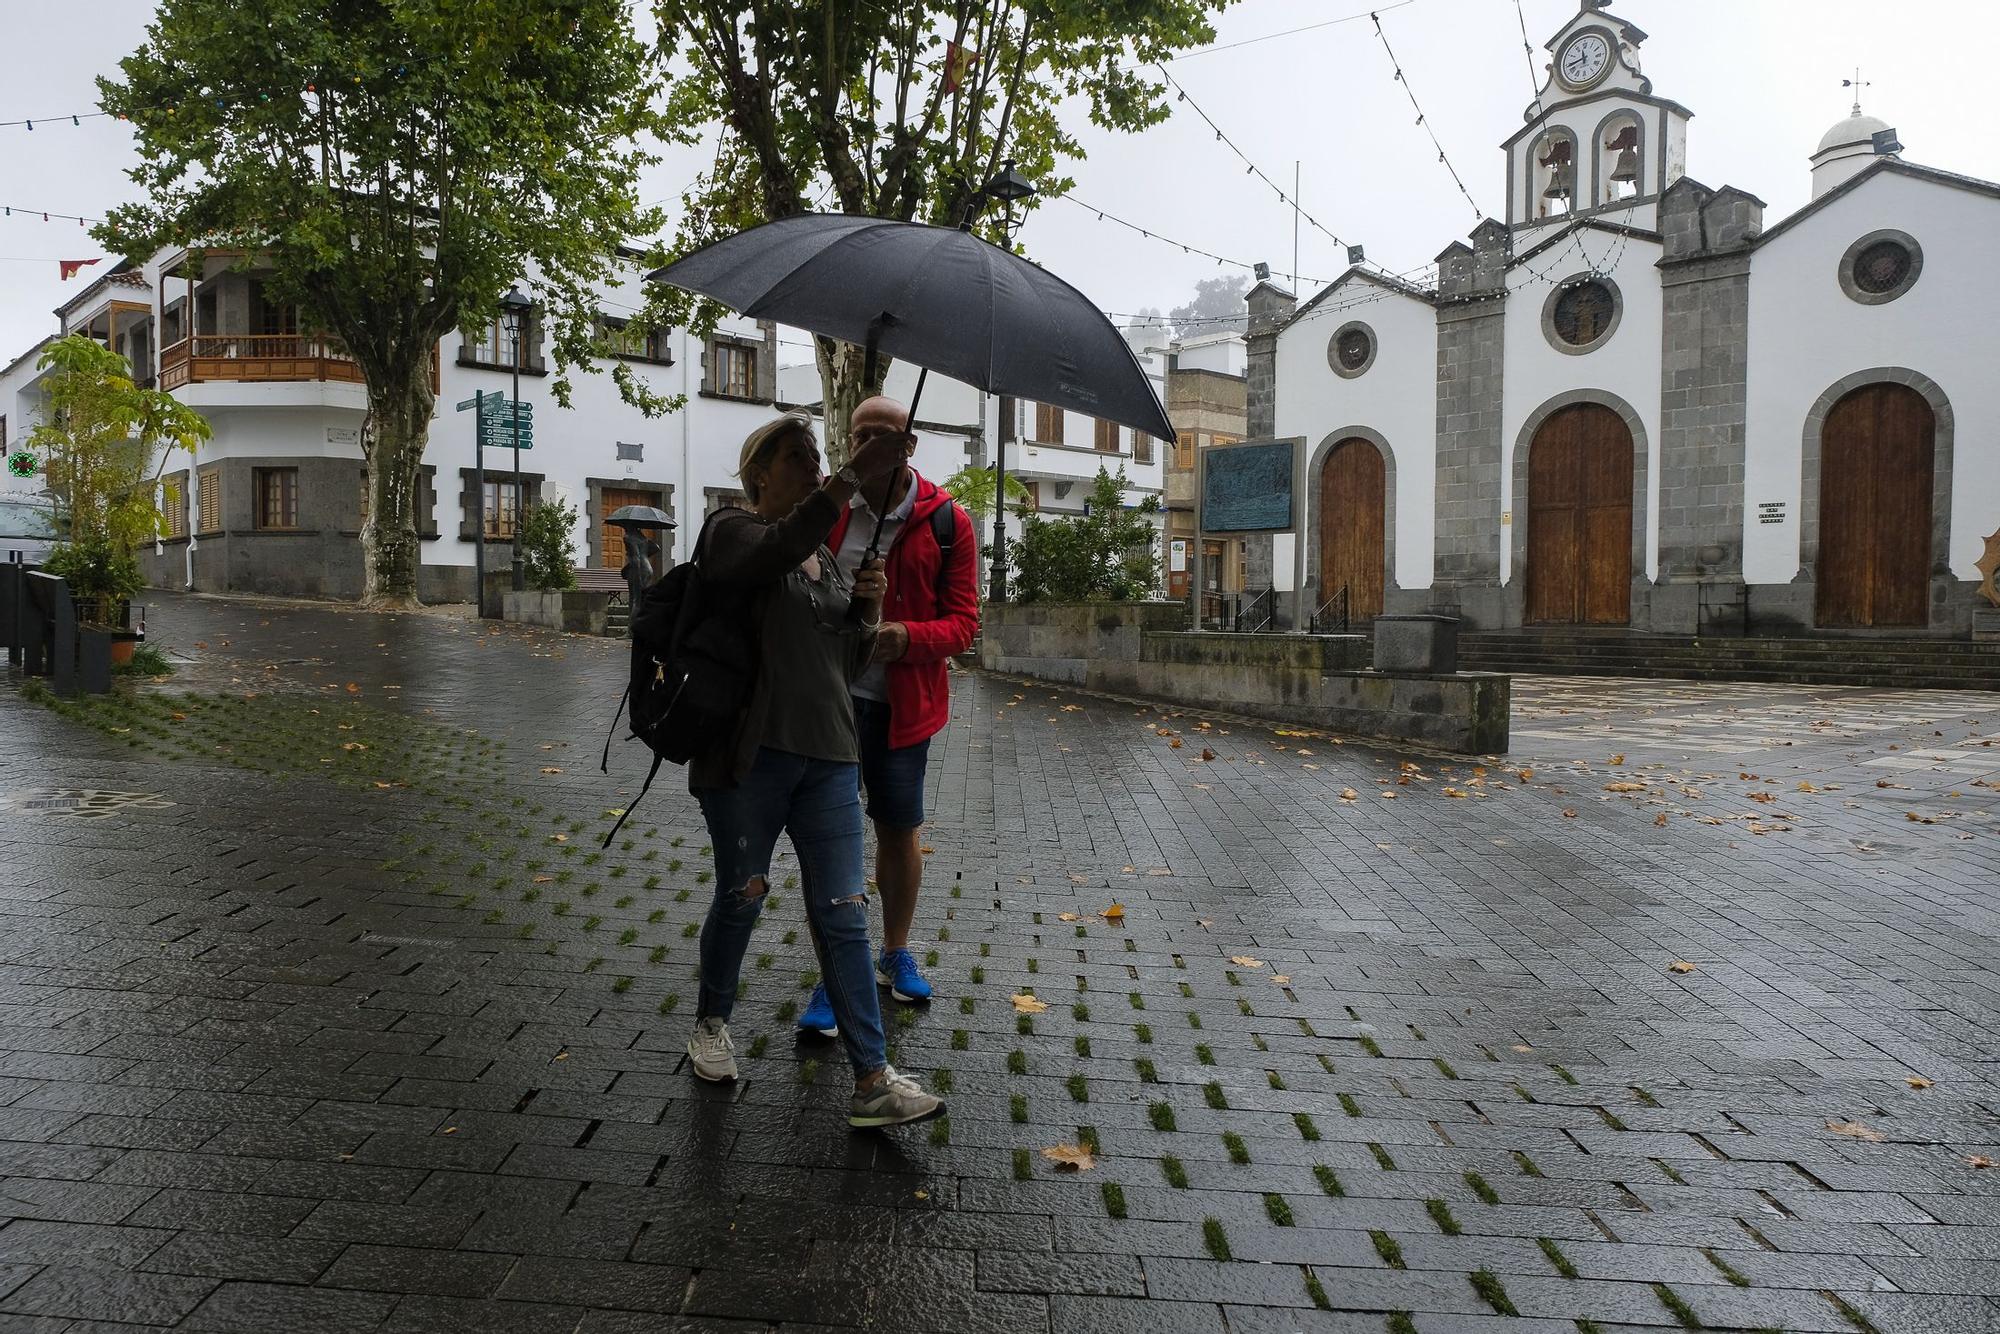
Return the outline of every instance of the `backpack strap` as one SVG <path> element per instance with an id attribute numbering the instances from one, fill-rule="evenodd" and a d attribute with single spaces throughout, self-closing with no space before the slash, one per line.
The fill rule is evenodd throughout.
<path id="1" fill-rule="evenodd" d="M 641 789 L 620 815 L 613 827 L 605 836 L 600 848 L 608 848 L 612 840 L 617 834 L 639 802 L 647 793 L 663 762 L 664 757 L 656 752 L 650 769 Z"/>
<path id="2" fill-rule="evenodd" d="M 933 510 L 930 516 L 930 525 L 940 553 L 936 601 L 941 605 L 943 592 L 949 572 L 951 555 L 956 539 L 956 519 L 959 506 L 955 501 L 948 498 L 946 503 Z"/>

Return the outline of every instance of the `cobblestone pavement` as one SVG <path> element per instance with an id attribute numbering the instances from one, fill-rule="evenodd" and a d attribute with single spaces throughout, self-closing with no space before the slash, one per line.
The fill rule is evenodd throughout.
<path id="1" fill-rule="evenodd" d="M 698 926 L 710 889 L 699 815 L 668 773 L 607 851 L 598 842 L 643 770 L 629 747 L 596 772 L 622 666 L 618 644 L 443 619 L 163 597 L 152 629 L 189 661 L 168 684 L 61 710 L 0 691 L 0 1331 L 817 1331 L 1474 1332 L 1701 1328 L 1942 1334 L 2000 1328 L 2000 962 L 2000 696 L 1592 680 L 1516 682 L 1516 752 L 1480 765 L 971 675 L 956 679 L 956 721 L 935 755 L 928 886 L 918 923 L 940 999 L 894 1012 L 895 1060 L 950 1090 L 951 1118 L 894 1135 L 849 1135 L 838 1051 L 793 1043 L 790 1020 L 814 969 L 793 884 L 781 878 L 754 947 L 736 1025 L 745 1078 L 730 1090 L 698 1086 L 682 1068 Z M 1090 1147 L 1094 1165 L 1066 1173 L 1042 1149 Z"/>

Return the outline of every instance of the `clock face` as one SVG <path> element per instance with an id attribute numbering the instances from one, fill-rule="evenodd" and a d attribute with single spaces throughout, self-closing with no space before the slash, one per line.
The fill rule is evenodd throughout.
<path id="1" fill-rule="evenodd" d="M 1559 61 L 1558 72 L 1562 82 L 1573 88 L 1586 87 L 1598 80 L 1608 68 L 1611 56 L 1610 42 L 1599 33 L 1585 33 L 1573 40 L 1563 52 Z"/>

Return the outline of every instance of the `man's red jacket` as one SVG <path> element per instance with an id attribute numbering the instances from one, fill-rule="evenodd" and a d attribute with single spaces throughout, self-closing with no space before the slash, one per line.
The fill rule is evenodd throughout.
<path id="1" fill-rule="evenodd" d="M 969 649 L 979 629 L 978 546 L 971 520 L 947 493 L 912 470 L 915 498 L 912 511 L 885 555 L 888 590 L 882 618 L 906 624 L 910 639 L 905 656 L 885 666 L 891 710 L 889 744 L 894 749 L 922 742 L 948 725 L 950 708 L 946 659 Z M 940 572 L 940 549 L 933 527 L 933 512 L 949 505 L 955 529 L 948 571 Z M 851 506 L 843 508 L 827 539 L 828 548 L 838 554 L 851 520 L 873 524 L 873 514 Z"/>

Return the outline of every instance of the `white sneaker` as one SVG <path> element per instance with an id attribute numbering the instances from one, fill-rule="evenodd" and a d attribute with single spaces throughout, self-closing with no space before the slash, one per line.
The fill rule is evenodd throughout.
<path id="1" fill-rule="evenodd" d="M 850 1109 L 850 1126 L 858 1129 L 879 1128 L 928 1120 L 942 1114 L 946 1107 L 941 1099 L 924 1091 L 915 1081 L 888 1066 L 884 1068 L 883 1076 L 871 1089 L 854 1094 Z"/>
<path id="2" fill-rule="evenodd" d="M 733 1044 L 726 1022 L 715 1018 L 700 1019 L 688 1041 L 687 1050 L 695 1076 L 709 1082 L 728 1082 L 738 1079 L 737 1066 L 733 1056 Z"/>

